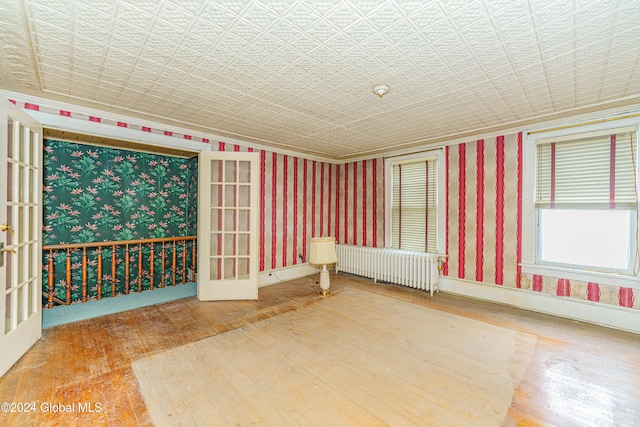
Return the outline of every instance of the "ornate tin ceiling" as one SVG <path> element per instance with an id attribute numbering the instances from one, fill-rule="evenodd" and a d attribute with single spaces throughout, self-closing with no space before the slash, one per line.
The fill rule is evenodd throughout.
<path id="1" fill-rule="evenodd" d="M 611 107 L 640 104 L 640 2 L 633 0 L 582 1 L 512 0 L 391 0 L 387 1 L 265 0 L 237 1 L 171 0 L 0 0 L 0 88 L 268 145 L 338 159 L 372 155 L 389 150 L 420 145 Z M 370 89 L 379 82 L 391 86 L 391 92 L 379 100 Z"/>

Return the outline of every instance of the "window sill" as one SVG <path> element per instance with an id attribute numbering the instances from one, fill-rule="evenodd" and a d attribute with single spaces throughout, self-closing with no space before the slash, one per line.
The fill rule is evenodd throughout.
<path id="1" fill-rule="evenodd" d="M 610 273 L 596 272 L 571 268 L 521 263 L 523 273 L 533 274 L 550 277 L 555 277 L 564 279 L 577 280 L 602 284 L 632 288 L 640 288 L 640 277 Z"/>

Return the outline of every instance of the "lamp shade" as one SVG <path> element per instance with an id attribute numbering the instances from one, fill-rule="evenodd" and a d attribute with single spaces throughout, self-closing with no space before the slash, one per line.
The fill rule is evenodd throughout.
<path id="1" fill-rule="evenodd" d="M 331 264 L 338 262 L 335 248 L 335 237 L 319 237 L 317 238 L 311 238 L 310 253 L 309 263 L 318 265 Z"/>

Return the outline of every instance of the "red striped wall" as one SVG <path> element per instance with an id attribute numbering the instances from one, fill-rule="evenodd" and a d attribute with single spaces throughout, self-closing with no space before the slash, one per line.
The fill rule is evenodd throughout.
<path id="1" fill-rule="evenodd" d="M 260 176 L 259 215 L 259 229 L 260 271 L 267 271 L 306 262 L 309 248 L 309 239 L 329 230 L 334 221 L 336 199 L 335 182 L 338 172 L 338 165 L 267 151 L 260 151 L 259 171 Z M 220 142 L 218 146 L 219 151 L 253 151 L 253 149 L 237 145 Z"/>
<path id="2" fill-rule="evenodd" d="M 380 247 L 384 246 L 384 159 L 371 159 L 363 161 L 347 163 L 338 165 L 335 175 L 335 198 L 336 202 L 335 211 L 335 227 L 333 231 L 339 243 L 365 246 Z"/>
<path id="3" fill-rule="evenodd" d="M 449 257 L 443 273 L 448 276 L 467 280 L 521 288 L 562 298 L 566 297 L 640 309 L 640 302 L 633 289 L 599 283 L 583 282 L 560 277 L 550 277 L 521 273 L 522 248 L 523 144 L 522 133 L 448 146 L 446 150 L 447 202 L 447 251 Z"/>
<path id="4" fill-rule="evenodd" d="M 516 269 L 517 265 L 518 207 L 518 157 L 519 153 L 518 134 L 460 144 L 447 149 L 447 225 L 448 231 L 447 243 L 449 256 L 446 274 L 459 278 L 481 282 L 516 287 L 518 282 Z"/>
<path id="5" fill-rule="evenodd" d="M 544 293 L 560 298 L 574 298 L 640 309 L 640 301 L 633 289 L 559 278 L 521 274 L 519 265 L 522 255 L 522 158 L 523 142 L 521 133 L 448 146 L 445 151 L 446 175 L 446 249 L 449 257 L 443 271 L 444 275 L 467 280 L 513 287 Z M 339 243 L 383 247 L 385 241 L 384 158 L 340 164 L 333 164 L 265 151 L 260 151 L 260 270 L 265 271 L 306 262 L 311 237 L 333 235 Z M 220 142 L 217 148 L 224 151 L 249 151 L 246 147 Z"/>
<path id="6" fill-rule="evenodd" d="M 381 158 L 343 164 L 331 164 L 262 150 L 260 158 L 260 234 L 259 238 L 260 252 L 260 271 L 266 271 L 306 262 L 310 238 L 324 235 L 337 237 L 337 242 L 367 246 L 384 246 L 384 162 Z M 234 150 L 234 146 L 221 143 L 218 148 L 228 151 Z M 247 150 L 240 146 L 241 151 Z"/>

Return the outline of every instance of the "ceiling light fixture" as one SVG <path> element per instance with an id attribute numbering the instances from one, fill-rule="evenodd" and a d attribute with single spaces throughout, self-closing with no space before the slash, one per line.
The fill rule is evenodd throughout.
<path id="1" fill-rule="evenodd" d="M 390 88 L 388 85 L 375 85 L 377 86 L 373 87 L 373 93 L 377 95 L 380 99 L 381 98 L 386 94 L 389 92 Z"/>

